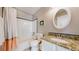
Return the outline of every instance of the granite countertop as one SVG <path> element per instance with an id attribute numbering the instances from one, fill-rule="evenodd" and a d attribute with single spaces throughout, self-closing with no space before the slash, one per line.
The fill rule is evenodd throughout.
<path id="1" fill-rule="evenodd" d="M 63 47 L 71 50 L 72 51 L 79 51 L 79 40 L 72 39 L 62 38 L 58 38 L 50 36 L 47 36 L 43 38 L 45 40 L 55 44 Z"/>

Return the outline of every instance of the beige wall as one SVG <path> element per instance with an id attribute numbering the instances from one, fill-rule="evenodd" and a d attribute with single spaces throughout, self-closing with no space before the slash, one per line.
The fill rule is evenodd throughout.
<path id="1" fill-rule="evenodd" d="M 71 12 L 71 16 L 72 18 L 71 22 L 68 27 L 65 28 L 60 30 L 56 29 L 53 25 L 53 21 L 52 23 L 53 17 L 53 12 L 51 11 L 55 8 L 43 7 L 38 11 L 40 12 L 37 12 L 34 16 L 38 18 L 38 32 L 47 33 L 47 32 L 51 32 L 64 33 L 77 34 L 79 34 L 79 8 L 77 7 L 73 7 L 69 8 Z M 40 20 L 44 20 L 45 22 L 44 26 L 40 26 L 39 24 Z"/>

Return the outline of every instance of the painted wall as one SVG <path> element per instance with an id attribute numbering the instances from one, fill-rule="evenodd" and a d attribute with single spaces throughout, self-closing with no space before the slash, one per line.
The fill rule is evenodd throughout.
<path id="1" fill-rule="evenodd" d="M 71 22 L 66 28 L 59 30 L 54 27 L 53 24 L 52 19 L 53 21 L 53 9 L 55 8 L 43 7 L 34 15 L 34 16 L 38 18 L 38 32 L 43 33 L 53 32 L 60 33 L 64 33 L 75 34 L 79 34 L 79 8 L 77 7 L 73 7 L 69 8 L 71 12 L 71 18 L 72 16 Z M 44 20 L 45 23 L 44 26 L 40 26 L 39 22 L 41 21 L 39 20 Z"/>

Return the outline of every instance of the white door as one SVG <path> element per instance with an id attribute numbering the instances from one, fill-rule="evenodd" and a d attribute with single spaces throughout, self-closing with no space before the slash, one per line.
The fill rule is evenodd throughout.
<path id="1" fill-rule="evenodd" d="M 32 36 L 33 29 L 31 28 L 33 28 L 33 24 L 32 21 L 25 20 L 21 19 L 17 19 L 17 28 L 18 32 L 17 30 L 18 34 L 17 32 L 18 37 L 17 42 L 17 48 L 14 50 L 23 50 L 28 48 L 29 46 L 30 45 L 26 43 L 30 43 L 27 41 L 30 40 Z"/>
<path id="2" fill-rule="evenodd" d="M 32 37 L 33 29 L 33 22 L 31 21 L 20 19 L 18 19 L 17 23 L 18 27 L 17 25 L 18 29 L 18 36 L 22 42 L 23 41 L 30 39 Z"/>

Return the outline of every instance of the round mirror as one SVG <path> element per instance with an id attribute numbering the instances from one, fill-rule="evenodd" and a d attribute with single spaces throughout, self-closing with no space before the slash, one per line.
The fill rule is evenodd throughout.
<path id="1" fill-rule="evenodd" d="M 71 19 L 71 15 L 69 10 L 64 8 L 60 9 L 61 8 L 57 9 L 59 8 L 55 9 L 54 14 L 53 21 L 53 25 L 54 23 L 55 28 L 61 29 L 66 27 L 70 22 Z"/>

